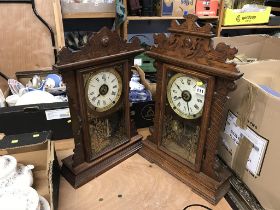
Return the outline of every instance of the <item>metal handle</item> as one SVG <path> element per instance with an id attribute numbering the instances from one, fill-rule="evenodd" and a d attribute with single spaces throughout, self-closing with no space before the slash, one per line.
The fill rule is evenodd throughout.
<path id="1" fill-rule="evenodd" d="M 23 110 L 25 112 L 36 112 L 40 110 L 39 106 L 31 106 L 29 107 L 24 107 Z"/>

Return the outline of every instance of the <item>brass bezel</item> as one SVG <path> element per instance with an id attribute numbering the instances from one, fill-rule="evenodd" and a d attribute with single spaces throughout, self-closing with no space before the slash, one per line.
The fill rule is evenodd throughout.
<path id="1" fill-rule="evenodd" d="M 97 112 L 102 113 L 109 110 L 117 104 L 120 99 L 122 92 L 122 80 L 120 75 L 117 70 L 116 70 L 112 67 L 110 68 L 106 68 L 100 69 L 91 73 L 89 78 L 87 79 L 86 84 L 85 92 L 85 96 L 87 103 L 87 104 L 92 110 Z M 95 106 L 91 103 L 91 101 L 88 96 L 89 83 L 90 83 L 94 76 L 101 73 L 102 72 L 108 72 L 113 74 L 116 76 L 118 83 L 119 86 L 117 94 L 116 93 L 115 103 L 110 103 L 109 105 L 102 108 L 99 108 Z"/>
<path id="2" fill-rule="evenodd" d="M 171 87 L 174 82 L 177 78 L 184 77 L 188 77 L 194 79 L 199 82 L 203 82 L 204 85 L 204 83 L 203 81 L 196 77 L 190 76 L 186 74 L 182 73 L 176 73 L 169 79 L 167 87 L 167 98 L 170 106 L 173 111 L 181 117 L 185 119 L 196 119 L 202 116 L 203 111 L 205 103 L 205 95 L 204 97 L 203 106 L 200 111 L 196 114 L 195 113 L 195 117 L 192 115 L 185 114 L 178 110 L 179 109 L 175 109 L 172 107 L 176 107 L 172 99 L 171 94 Z"/>

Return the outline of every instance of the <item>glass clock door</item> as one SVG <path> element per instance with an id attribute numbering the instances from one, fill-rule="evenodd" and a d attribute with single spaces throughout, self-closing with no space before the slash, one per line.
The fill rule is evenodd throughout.
<path id="1" fill-rule="evenodd" d="M 173 157 L 184 163 L 193 167 L 199 165 L 205 136 L 203 134 L 205 130 L 205 117 L 207 117 L 207 109 L 205 109 L 209 102 L 206 98 L 212 90 L 212 84 L 210 81 L 210 91 L 209 88 L 209 78 L 203 74 L 199 74 L 173 67 L 165 68 L 166 72 L 165 77 L 166 84 L 165 95 L 166 96 L 162 122 L 162 134 L 159 145 L 161 149 Z"/>
<path id="2" fill-rule="evenodd" d="M 90 155 L 90 160 L 95 159 L 106 153 L 111 151 L 129 140 L 128 136 L 129 136 L 128 128 L 125 128 L 126 122 L 125 100 L 123 100 L 126 93 L 123 83 L 125 78 L 122 74 L 125 74 L 112 67 L 86 72 L 83 75 L 84 91 L 86 102 L 86 114 L 88 122 L 85 126 L 86 132 L 88 135 L 89 142 L 86 144 L 91 148 L 87 150 Z"/>

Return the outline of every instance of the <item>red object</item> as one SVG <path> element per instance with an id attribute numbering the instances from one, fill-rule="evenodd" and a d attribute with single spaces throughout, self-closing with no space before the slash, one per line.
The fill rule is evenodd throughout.
<path id="1" fill-rule="evenodd" d="M 218 5 L 218 1 L 216 0 L 197 0 L 196 5 L 196 15 L 199 16 L 215 16 L 217 15 Z"/>

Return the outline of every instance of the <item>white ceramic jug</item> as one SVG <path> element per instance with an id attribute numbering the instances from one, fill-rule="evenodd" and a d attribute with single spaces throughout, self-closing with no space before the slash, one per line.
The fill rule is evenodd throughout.
<path id="1" fill-rule="evenodd" d="M 36 190 L 30 187 L 8 187 L 6 188 L 0 189 L 0 203 L 1 205 L 0 209 L 7 210 L 27 210 L 25 209 L 32 210 L 40 210 L 39 196 Z"/>
<path id="2" fill-rule="evenodd" d="M 0 179 L 4 178 L 9 175 L 15 172 L 16 171 L 17 161 L 13 156 L 7 155 L 2 155 L 4 156 L 0 156 Z"/>
<path id="3" fill-rule="evenodd" d="M 33 177 L 32 170 L 34 167 L 33 165 L 29 165 L 25 166 L 22 164 L 17 164 L 17 162 L 15 158 L 11 156 L 7 155 L 3 155 L 5 156 L 0 156 L 0 189 L 13 186 L 22 187 L 32 186 L 33 182 Z"/>

